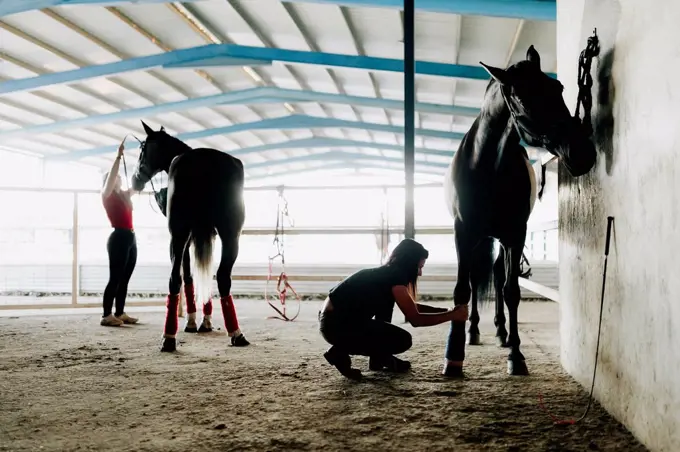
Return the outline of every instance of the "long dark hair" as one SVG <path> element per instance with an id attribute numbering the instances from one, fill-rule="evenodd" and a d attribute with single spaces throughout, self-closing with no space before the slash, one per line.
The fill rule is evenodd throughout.
<path id="1" fill-rule="evenodd" d="M 415 300 L 417 294 L 417 284 L 420 261 L 429 257 L 429 252 L 419 242 L 408 238 L 401 241 L 392 252 L 388 260 L 383 266 L 397 267 L 401 270 L 406 272 L 409 279 L 409 287 Z"/>

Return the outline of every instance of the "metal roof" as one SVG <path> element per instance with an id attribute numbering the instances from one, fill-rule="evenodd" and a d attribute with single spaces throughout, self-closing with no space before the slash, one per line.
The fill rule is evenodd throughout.
<path id="1" fill-rule="evenodd" d="M 180 2 L 157 0 L 0 0 L 0 146 L 46 155 L 46 160 L 77 161 L 108 168 L 118 144 L 128 132 L 143 137 L 140 118 L 156 129 L 161 126 L 194 147 L 212 147 L 234 154 L 244 161 L 248 177 L 256 179 L 312 169 L 341 170 L 403 168 L 403 57 L 401 0 L 199 0 Z M 540 51 L 543 71 L 556 72 L 555 0 L 416 0 L 416 170 L 422 178 L 442 173 L 479 109 L 489 77 L 478 62 L 504 67 L 522 58 L 531 43 Z M 136 149 L 127 154 L 136 160 Z"/>

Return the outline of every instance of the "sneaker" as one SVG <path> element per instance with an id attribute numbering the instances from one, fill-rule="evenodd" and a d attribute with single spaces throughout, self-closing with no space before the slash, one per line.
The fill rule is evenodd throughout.
<path id="1" fill-rule="evenodd" d="M 344 376 L 352 380 L 360 380 L 362 377 L 361 371 L 351 367 L 351 359 L 349 355 L 338 350 L 337 347 L 333 346 L 324 354 L 324 356 L 328 363 L 337 368 L 338 371 Z"/>
<path id="2" fill-rule="evenodd" d="M 134 324 L 138 322 L 138 318 L 135 318 L 130 316 L 125 313 L 122 314 L 116 317 L 116 318 L 126 324 Z"/>
<path id="3" fill-rule="evenodd" d="M 377 357 L 373 356 L 369 358 L 369 369 L 373 371 L 383 371 L 399 373 L 404 373 L 409 371 L 411 367 L 410 361 L 402 360 L 393 356 Z"/>
<path id="4" fill-rule="evenodd" d="M 100 324 L 100 325 L 105 326 L 119 326 L 123 325 L 123 321 L 115 317 L 112 313 L 107 316 L 102 318 Z"/>

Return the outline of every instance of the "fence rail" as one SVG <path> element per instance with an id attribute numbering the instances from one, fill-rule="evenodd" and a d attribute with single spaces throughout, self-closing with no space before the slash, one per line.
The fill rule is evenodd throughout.
<path id="1" fill-rule="evenodd" d="M 79 203 L 79 194 L 99 193 L 95 190 L 82 190 L 0 187 L 0 191 L 19 191 L 73 194 L 72 211 L 65 227 L 36 224 L 4 227 L 4 231 L 22 232 L 28 239 L 6 234 L 4 243 L 6 260 L 0 263 L 0 308 L 35 307 L 41 303 L 49 307 L 66 306 L 71 307 L 91 304 L 87 297 L 100 296 L 108 280 L 108 266 L 106 262 L 92 262 L 87 259 L 87 237 L 101 227 L 80 222 L 79 207 L 86 211 L 88 203 Z M 557 284 L 556 239 L 557 221 L 528 224 L 527 243 L 528 255 L 532 263 L 533 275 L 530 281 L 521 280 L 523 298 L 539 296 L 557 301 Z M 322 295 L 343 278 L 361 267 L 356 264 L 331 264 L 321 265 L 309 263 L 287 265 L 288 274 L 297 291 L 304 296 Z M 129 286 L 130 300 L 133 304 L 158 304 L 159 300 L 151 300 L 166 295 L 169 274 L 169 263 L 138 262 Z M 285 235 L 318 237 L 333 236 L 335 240 L 324 244 L 324 248 L 333 243 L 345 244 L 343 236 L 373 236 L 379 239 L 389 234 L 393 240 L 403 238 L 404 226 L 400 224 L 386 225 L 382 227 L 302 227 L 298 226 L 286 228 Z M 430 262 L 419 288 L 421 295 L 436 297 L 450 297 L 455 283 L 456 266 Z M 238 296 L 263 296 L 267 277 L 267 265 L 250 265 L 237 262 L 234 273 L 233 293 Z M 25 255 L 24 243 L 38 243 L 34 237 L 37 231 L 61 231 L 59 235 L 61 241 L 52 253 L 58 255 L 54 263 L 37 264 L 32 261 L 44 258 L 47 252 L 40 248 L 41 256 Z M 148 235 L 146 245 L 152 250 L 168 248 L 163 236 L 155 232 L 168 229 L 161 223 L 157 226 L 139 228 L 138 233 Z M 418 237 L 453 235 L 453 227 L 424 225 L 415 229 Z M 246 227 L 243 236 L 272 236 L 275 231 L 268 227 Z M 286 190 L 339 189 L 346 187 L 286 187 Z M 15 252 L 19 261 L 21 256 L 27 264 L 18 264 L 11 256 Z M 272 190 L 274 187 L 253 187 L 246 190 Z M 450 255 L 454 258 L 453 240 L 450 240 Z M 438 261 L 449 262 L 447 250 L 446 258 Z M 380 246 L 376 240 L 376 257 Z M 370 186 L 377 189 L 385 187 Z"/>

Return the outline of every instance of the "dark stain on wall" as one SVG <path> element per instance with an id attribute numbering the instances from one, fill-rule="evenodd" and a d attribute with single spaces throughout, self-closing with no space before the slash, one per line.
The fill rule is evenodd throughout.
<path id="1" fill-rule="evenodd" d="M 614 148 L 613 144 L 614 126 L 614 117 L 613 112 L 616 92 L 612 71 L 615 49 L 611 47 L 601 58 L 598 67 L 596 82 L 597 93 L 596 97 L 595 108 L 593 115 L 594 141 L 599 153 L 604 159 L 604 167 L 607 175 L 611 175 L 614 162 Z"/>

